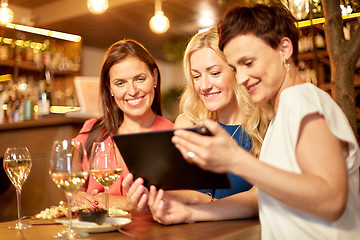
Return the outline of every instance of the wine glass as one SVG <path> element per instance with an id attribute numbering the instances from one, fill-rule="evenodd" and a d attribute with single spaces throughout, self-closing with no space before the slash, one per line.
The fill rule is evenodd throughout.
<path id="1" fill-rule="evenodd" d="M 61 189 L 65 191 L 67 197 L 68 203 L 68 216 L 69 222 L 66 230 L 61 233 L 57 233 L 53 238 L 62 239 L 70 239 L 86 237 L 86 235 L 78 232 L 72 228 L 72 206 L 71 201 L 72 193 L 80 187 L 85 183 L 87 179 L 89 174 L 88 161 L 86 156 L 86 152 L 81 142 L 74 140 L 62 140 L 60 141 L 55 141 L 52 148 L 49 173 L 54 183 Z"/>
<path id="2" fill-rule="evenodd" d="M 18 220 L 16 224 L 7 228 L 9 229 L 27 229 L 32 228 L 32 225 L 21 223 L 21 192 L 23 183 L 25 182 L 30 172 L 32 165 L 31 157 L 29 151 L 26 147 L 21 148 L 8 148 L 6 149 L 3 161 L 3 166 L 7 175 L 16 189 L 17 197 L 17 210 Z"/>
<path id="3" fill-rule="evenodd" d="M 94 142 L 92 147 L 91 154 L 91 161 L 90 170 L 91 174 L 97 182 L 101 184 L 105 189 L 105 208 L 108 212 L 109 208 L 109 189 L 112 184 L 119 178 L 121 173 L 122 173 L 122 169 L 118 163 L 115 151 L 115 146 L 113 142 Z"/>

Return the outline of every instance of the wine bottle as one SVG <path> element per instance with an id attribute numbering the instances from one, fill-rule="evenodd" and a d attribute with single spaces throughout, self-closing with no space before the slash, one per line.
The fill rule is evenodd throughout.
<path id="1" fill-rule="evenodd" d="M 51 99 L 50 90 L 51 75 L 50 71 L 46 65 L 44 65 L 40 80 L 39 81 L 39 90 L 38 109 L 38 116 L 42 116 L 50 114 Z"/>
<path id="2" fill-rule="evenodd" d="M 0 47 L 0 60 L 5 61 L 9 60 L 9 53 L 8 46 L 6 46 L 1 40 Z"/>

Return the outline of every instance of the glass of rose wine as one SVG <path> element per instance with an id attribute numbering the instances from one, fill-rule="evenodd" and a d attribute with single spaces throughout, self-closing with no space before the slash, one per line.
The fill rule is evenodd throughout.
<path id="1" fill-rule="evenodd" d="M 51 178 L 56 185 L 65 192 L 67 197 L 68 203 L 68 216 L 69 222 L 65 231 L 56 234 L 53 238 L 60 239 L 72 239 L 86 237 L 86 235 L 78 232 L 72 228 L 72 202 L 71 204 L 72 193 L 82 186 L 86 181 L 88 177 L 89 173 L 88 160 L 86 156 L 86 152 L 81 142 L 73 140 L 61 140 L 59 141 L 55 141 L 52 148 L 50 163 L 49 173 Z"/>
<path id="2" fill-rule="evenodd" d="M 120 165 L 116 156 L 115 145 L 111 142 L 94 142 L 92 147 L 91 154 L 91 159 L 90 172 L 96 181 L 102 185 L 105 189 L 105 208 L 108 212 L 109 208 L 109 189 L 112 184 L 119 178 L 123 170 Z"/>
<path id="3" fill-rule="evenodd" d="M 3 162 L 3 166 L 7 175 L 16 189 L 17 197 L 17 210 L 18 220 L 16 224 L 7 228 L 9 229 L 27 229 L 32 228 L 32 225 L 21 223 L 21 192 L 23 183 L 25 182 L 30 172 L 32 165 L 31 157 L 28 149 L 25 147 L 23 148 L 7 148 L 5 152 Z"/>

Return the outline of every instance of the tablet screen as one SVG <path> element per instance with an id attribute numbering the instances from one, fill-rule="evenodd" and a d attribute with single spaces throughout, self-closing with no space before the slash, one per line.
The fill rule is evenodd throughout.
<path id="1" fill-rule="evenodd" d="M 188 163 L 182 156 L 180 152 L 171 141 L 174 130 L 160 131 L 120 135 L 114 135 L 113 138 L 129 170 L 135 178 L 142 177 L 145 182 L 145 186 L 155 185 L 157 188 L 161 188 L 166 190 L 185 189 L 209 189 L 230 188 L 231 186 L 227 174 L 219 174 L 203 170 L 196 165 Z M 202 128 L 192 128 L 191 130 L 207 135 L 210 134 Z"/>

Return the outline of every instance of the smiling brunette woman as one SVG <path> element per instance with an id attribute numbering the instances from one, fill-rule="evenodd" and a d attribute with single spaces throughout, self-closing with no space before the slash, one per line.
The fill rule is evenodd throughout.
<path id="1" fill-rule="evenodd" d="M 123 40 L 115 43 L 108 49 L 103 62 L 101 70 L 100 82 L 101 100 L 103 112 L 103 116 L 98 119 L 91 119 L 87 120 L 76 139 L 83 142 L 89 157 L 93 142 L 113 142 L 112 137 L 113 134 L 121 134 L 151 131 L 168 130 L 173 128 L 173 123 L 162 117 L 160 101 L 160 74 L 159 69 L 154 59 L 148 51 L 139 43 L 133 40 Z M 104 208 L 104 188 L 91 177 L 85 185 L 74 195 L 73 200 L 75 204 L 80 206 L 84 204 L 95 207 L 97 205 Z M 123 171 L 121 175 L 110 188 L 110 207 L 115 205 L 125 210 L 131 210 L 131 205 L 127 203 L 126 194 L 121 185 L 123 179 L 129 172 L 123 159 L 119 153 L 118 155 L 120 159 Z"/>

